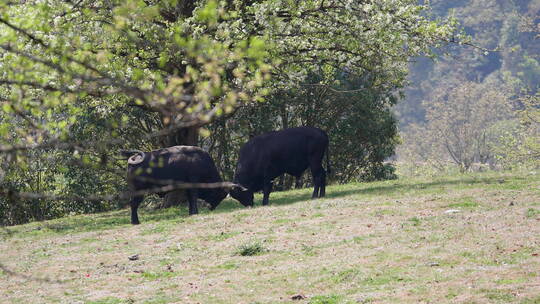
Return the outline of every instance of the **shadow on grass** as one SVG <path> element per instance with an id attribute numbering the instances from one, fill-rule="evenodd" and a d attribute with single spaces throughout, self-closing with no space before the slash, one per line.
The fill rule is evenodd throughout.
<path id="1" fill-rule="evenodd" d="M 449 178 L 425 183 L 416 183 L 405 179 L 380 183 L 371 183 L 336 185 L 327 188 L 327 198 L 336 198 L 354 195 L 367 196 L 394 196 L 406 193 L 410 191 L 425 191 L 442 190 L 448 186 L 472 186 L 480 184 L 500 186 L 505 189 L 505 184 L 512 186 L 507 189 L 526 188 L 527 177 L 509 176 L 511 177 L 460 177 L 456 179 Z M 43 222 L 36 222 L 15 228 L 8 227 L 6 232 L 0 231 L 1 237 L 8 238 L 18 233 L 44 233 L 48 231 L 55 233 L 85 232 L 105 230 L 124 225 L 130 226 L 129 208 L 122 210 L 104 213 L 69 217 Z M 163 221 L 172 221 L 183 222 L 189 219 L 187 207 L 173 207 L 168 209 L 154 210 L 140 210 L 141 225 Z M 283 192 L 272 192 L 270 199 L 270 205 L 287 205 L 311 199 L 312 187 L 298 190 Z M 223 213 L 230 212 L 245 208 L 233 198 L 226 198 L 213 213 Z M 257 195 L 255 207 L 261 207 L 261 196 Z M 204 214 L 212 213 L 207 208 L 201 208 L 199 213 Z M 519 185 L 514 184 L 521 181 Z"/>
<path id="2" fill-rule="evenodd" d="M 128 208 L 122 210 L 85 215 L 78 215 L 40 222 L 34 222 L 24 225 L 9 227 L 4 227 L 0 232 L 0 239 L 7 239 L 15 236 L 19 234 L 30 235 L 45 235 L 48 233 L 55 233 L 62 234 L 74 232 L 88 232 L 105 230 L 122 226 L 130 227 L 130 210 Z M 177 207 L 174 207 L 162 210 L 149 210 L 139 211 L 139 215 L 142 216 L 142 223 L 151 223 L 174 220 L 183 221 L 187 218 L 187 208 Z"/>
<path id="3" fill-rule="evenodd" d="M 95 231 L 104 230 L 123 225 L 131 226 L 130 217 L 130 209 L 128 208 L 118 211 L 99 214 L 77 216 L 66 219 L 67 218 L 61 219 L 57 222 L 53 223 L 44 222 L 42 227 L 58 233 L 62 233 L 70 231 Z M 143 210 L 143 212 L 139 211 L 140 215 L 142 215 L 142 222 L 151 222 L 168 221 L 187 217 L 187 208 L 177 207 L 174 207 L 163 210 Z"/>

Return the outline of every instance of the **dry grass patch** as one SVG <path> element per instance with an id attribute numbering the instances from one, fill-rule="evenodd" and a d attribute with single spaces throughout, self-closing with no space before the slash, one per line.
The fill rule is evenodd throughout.
<path id="1" fill-rule="evenodd" d="M 186 218 L 184 210 L 172 209 L 155 212 L 141 212 L 142 225 L 130 226 L 127 211 L 69 218 L 8 228 L 1 233 L 0 260 L 5 269 L 0 272 L 0 288 L 3 302 L 12 303 L 328 303 L 537 303 L 540 286 L 540 219 L 539 213 L 540 177 L 536 174 L 482 174 L 484 175 L 441 178 L 436 180 L 408 179 L 385 182 L 331 186 L 326 199 L 310 201 L 310 189 L 272 194 L 270 206 L 244 209 L 232 200 L 225 201 L 216 211 Z M 139 259 L 129 260 L 135 254 Z"/>

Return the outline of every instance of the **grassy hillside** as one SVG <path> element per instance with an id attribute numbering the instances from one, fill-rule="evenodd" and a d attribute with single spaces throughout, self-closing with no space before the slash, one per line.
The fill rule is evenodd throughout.
<path id="1" fill-rule="evenodd" d="M 187 210 L 173 209 L 157 212 L 141 212 L 141 225 L 131 227 L 127 210 L 88 216 L 79 216 L 0 229 L 1 242 L 0 249 L 0 303 L 284 303 L 418 303 L 540 303 L 540 175 L 536 173 L 471 175 L 430 179 L 402 179 L 394 181 L 328 187 L 328 198 L 310 201 L 310 189 L 271 194 L 271 206 L 246 209 L 228 198 L 215 212 L 187 217 Z M 137 254 L 135 261 L 127 258 Z"/>

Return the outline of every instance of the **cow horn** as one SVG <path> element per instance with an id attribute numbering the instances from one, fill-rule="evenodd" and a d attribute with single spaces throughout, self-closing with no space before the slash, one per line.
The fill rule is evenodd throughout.
<path id="1" fill-rule="evenodd" d="M 129 157 L 128 162 L 129 165 L 136 165 L 141 163 L 142 162 L 143 162 L 145 155 L 145 153 L 141 151 L 136 151 L 136 154 Z"/>
<path id="2" fill-rule="evenodd" d="M 127 159 L 135 154 L 143 152 L 139 150 L 120 150 L 119 153 L 121 155 Z"/>
<path id="3" fill-rule="evenodd" d="M 231 182 L 225 182 L 226 185 L 225 185 L 224 189 L 228 192 L 232 189 L 238 189 L 242 191 L 246 191 L 249 189 L 247 189 L 241 185 L 240 184 L 236 184 Z"/>
<path id="4" fill-rule="evenodd" d="M 233 184 L 232 187 L 235 188 L 236 188 L 242 191 L 248 191 L 248 189 L 239 184 Z"/>

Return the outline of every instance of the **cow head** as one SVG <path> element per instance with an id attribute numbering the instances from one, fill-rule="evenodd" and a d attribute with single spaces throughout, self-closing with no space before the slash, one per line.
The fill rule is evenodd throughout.
<path id="1" fill-rule="evenodd" d="M 254 196 L 253 191 L 252 191 L 241 186 L 239 187 L 233 187 L 230 192 L 230 194 L 233 198 L 237 200 L 243 205 L 247 207 L 249 206 L 253 206 L 254 204 Z"/>
<path id="2" fill-rule="evenodd" d="M 205 190 L 204 200 L 208 203 L 210 204 L 210 210 L 214 210 L 227 195 L 232 189 L 248 190 L 240 185 L 229 182 L 223 182 L 224 185 L 223 188 L 218 188 Z"/>
<path id="3" fill-rule="evenodd" d="M 206 202 L 210 204 L 209 210 L 214 210 L 221 202 L 227 195 L 227 193 L 225 190 L 221 189 L 217 189 L 207 190 L 208 192 L 207 196 L 204 198 Z"/>

